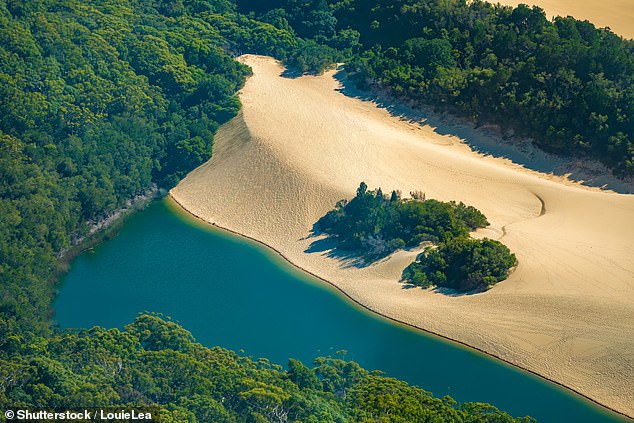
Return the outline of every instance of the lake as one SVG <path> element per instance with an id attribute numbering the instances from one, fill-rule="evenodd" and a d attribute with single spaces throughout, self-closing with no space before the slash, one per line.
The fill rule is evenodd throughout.
<path id="1" fill-rule="evenodd" d="M 60 293 L 55 303 L 57 323 L 63 328 L 120 327 L 131 322 L 139 312 L 159 312 L 182 324 L 204 345 L 229 348 L 253 357 L 265 357 L 273 362 L 285 365 L 290 356 L 309 363 L 317 356 L 332 355 L 341 350 L 347 351 L 345 358 L 356 361 L 369 370 L 376 369 L 432 392 L 437 396 L 450 395 L 460 402 L 475 401 L 488 402 L 516 416 L 530 415 L 544 422 L 614 422 L 626 420 L 556 385 L 465 347 L 384 319 L 359 307 L 330 286 L 295 269 L 270 250 L 255 243 L 196 222 L 164 200 L 156 202 L 128 219 L 117 236 L 80 255 L 71 265 L 69 273 L 63 278 Z"/>

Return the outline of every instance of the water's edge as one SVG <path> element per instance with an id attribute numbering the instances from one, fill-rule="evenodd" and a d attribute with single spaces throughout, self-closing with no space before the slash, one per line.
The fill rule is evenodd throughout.
<path id="1" fill-rule="evenodd" d="M 107 216 L 92 222 L 88 222 L 91 226 L 90 231 L 85 235 L 79 238 L 69 247 L 57 253 L 59 273 L 56 277 L 58 282 L 63 275 L 68 272 L 68 268 L 71 261 L 84 252 L 117 235 L 126 220 L 137 212 L 147 207 L 155 200 L 162 198 L 167 195 L 165 190 L 154 185 L 142 194 L 128 200 L 126 205 L 115 210 Z"/>
<path id="2" fill-rule="evenodd" d="M 579 396 L 595 405 L 633 421 L 634 417 L 624 413 L 598 401 L 583 393 L 558 381 L 554 380 L 487 351 L 458 340 L 410 323 L 404 322 L 375 310 L 371 307 L 355 299 L 342 289 L 332 282 L 313 273 L 294 263 L 280 251 L 274 247 L 260 240 L 227 228 L 209 222 L 186 209 L 175 197 L 168 193 L 165 199 L 168 207 L 173 212 L 208 228 L 212 228 L 242 239 L 263 249 L 272 252 L 288 266 L 325 284 L 332 289 L 339 295 L 347 299 L 353 306 L 373 315 L 379 316 L 393 324 L 431 335 L 456 346 L 480 353 L 492 359 L 499 361 L 544 380 Z"/>

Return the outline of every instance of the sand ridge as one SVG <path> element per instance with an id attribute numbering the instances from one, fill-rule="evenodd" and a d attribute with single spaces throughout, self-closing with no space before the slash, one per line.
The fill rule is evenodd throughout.
<path id="1" fill-rule="evenodd" d="M 515 7 L 521 4 L 526 4 L 538 6 L 546 11 L 546 15 L 550 18 L 557 16 L 572 16 L 577 19 L 590 21 L 598 27 L 609 27 L 613 32 L 629 39 L 634 39 L 634 1 L 630 0 L 606 0 L 602 1 L 588 0 L 499 0 L 498 3 Z"/>
<path id="2" fill-rule="evenodd" d="M 634 305 L 634 196 L 589 189 L 527 170 L 505 160 L 476 154 L 457 138 L 436 133 L 431 127 L 402 121 L 372 104 L 342 95 L 332 73 L 290 79 L 279 76 L 284 69 L 271 58 L 247 55 L 240 59 L 255 71 L 239 95 L 243 106 L 238 116 L 218 130 L 212 159 L 188 175 L 170 194 L 188 211 L 206 221 L 250 237 L 274 247 L 292 263 L 334 284 L 356 301 L 381 314 L 470 345 L 560 383 L 622 413 L 634 416 Z M 429 290 L 405 289 L 397 282 L 404 267 L 413 259 L 417 252 L 401 251 L 380 262 L 360 269 L 352 259 L 330 257 L 330 243 L 311 234 L 312 225 L 340 199 L 352 197 L 362 179 L 371 187 L 381 186 L 384 192 L 422 190 L 432 199 L 463 201 L 483 211 L 492 225 L 477 235 L 500 239 L 516 253 L 520 264 L 511 277 L 488 292 L 476 295 L 450 296 Z"/>

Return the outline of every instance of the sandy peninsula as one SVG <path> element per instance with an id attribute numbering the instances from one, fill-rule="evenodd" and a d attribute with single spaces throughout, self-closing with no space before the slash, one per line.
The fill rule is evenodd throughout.
<path id="1" fill-rule="evenodd" d="M 538 6 L 545 10 L 547 16 L 551 18 L 555 16 L 572 16 L 578 19 L 590 21 L 598 27 L 608 27 L 617 34 L 629 39 L 634 39 L 634 1 L 630 0 L 606 0 L 602 1 L 590 0 L 499 0 L 500 4 L 514 6 L 521 4 L 526 4 Z"/>
<path id="2" fill-rule="evenodd" d="M 634 232 L 634 196 L 592 189 L 520 167 L 506 160 L 474 153 L 461 138 L 440 134 L 431 126 L 404 121 L 369 102 L 345 96 L 331 71 L 320 77 L 308 76 L 292 79 L 279 76 L 284 69 L 271 58 L 247 55 L 240 59 L 255 71 L 240 94 L 243 109 L 238 116 L 218 130 L 212 159 L 188 175 L 170 194 L 186 210 L 208 222 L 258 240 L 274 248 L 294 264 L 334 284 L 354 300 L 379 313 L 466 344 L 544 376 L 624 414 L 634 416 Z M 435 199 L 462 201 L 484 211 L 492 226 L 475 235 L 500 239 L 518 256 L 519 266 L 509 279 L 482 294 L 451 296 L 430 290 L 404 289 L 397 280 L 416 253 L 401 251 L 375 265 L 359 268 L 347 260 L 328 257 L 329 243 L 311 235 L 312 225 L 340 199 L 352 197 L 360 181 L 387 191 L 397 189 L 407 193 L 418 189 Z"/>

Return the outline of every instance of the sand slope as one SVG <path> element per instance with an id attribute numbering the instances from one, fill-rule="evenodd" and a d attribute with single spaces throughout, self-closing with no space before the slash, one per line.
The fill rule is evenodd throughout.
<path id="1" fill-rule="evenodd" d="M 588 20 L 593 23 L 598 27 L 610 27 L 612 31 L 626 38 L 630 39 L 634 38 L 634 0 L 606 0 L 602 1 L 590 0 L 499 0 L 500 4 L 514 6 L 521 4 L 535 5 L 544 9 L 548 17 L 561 16 L 572 16 L 581 20 Z"/>
<path id="2" fill-rule="evenodd" d="M 205 220 L 257 239 L 275 248 L 295 264 L 335 284 L 359 302 L 380 313 L 469 344 L 559 382 L 621 412 L 634 415 L 634 196 L 606 193 L 556 181 L 496 158 L 478 156 L 455 137 L 438 135 L 429 127 L 403 122 L 370 103 L 346 97 L 335 89 L 339 86 L 330 73 L 320 77 L 280 78 L 283 69 L 270 58 L 246 55 L 241 59 L 255 70 L 241 93 L 242 112 L 217 133 L 213 159 L 195 170 L 170 193 L 186 209 Z M 351 260 L 329 257 L 328 242 L 309 235 L 313 224 L 341 198 L 352 197 L 362 179 L 371 187 L 381 186 L 385 192 L 392 189 L 425 191 L 429 198 L 463 201 L 483 211 L 493 225 L 480 234 L 500 239 L 516 253 L 520 263 L 512 277 L 484 294 L 454 297 L 418 289 L 405 289 L 397 282 L 404 267 L 414 258 L 416 252 L 400 252 L 375 265 L 358 269 Z"/>

